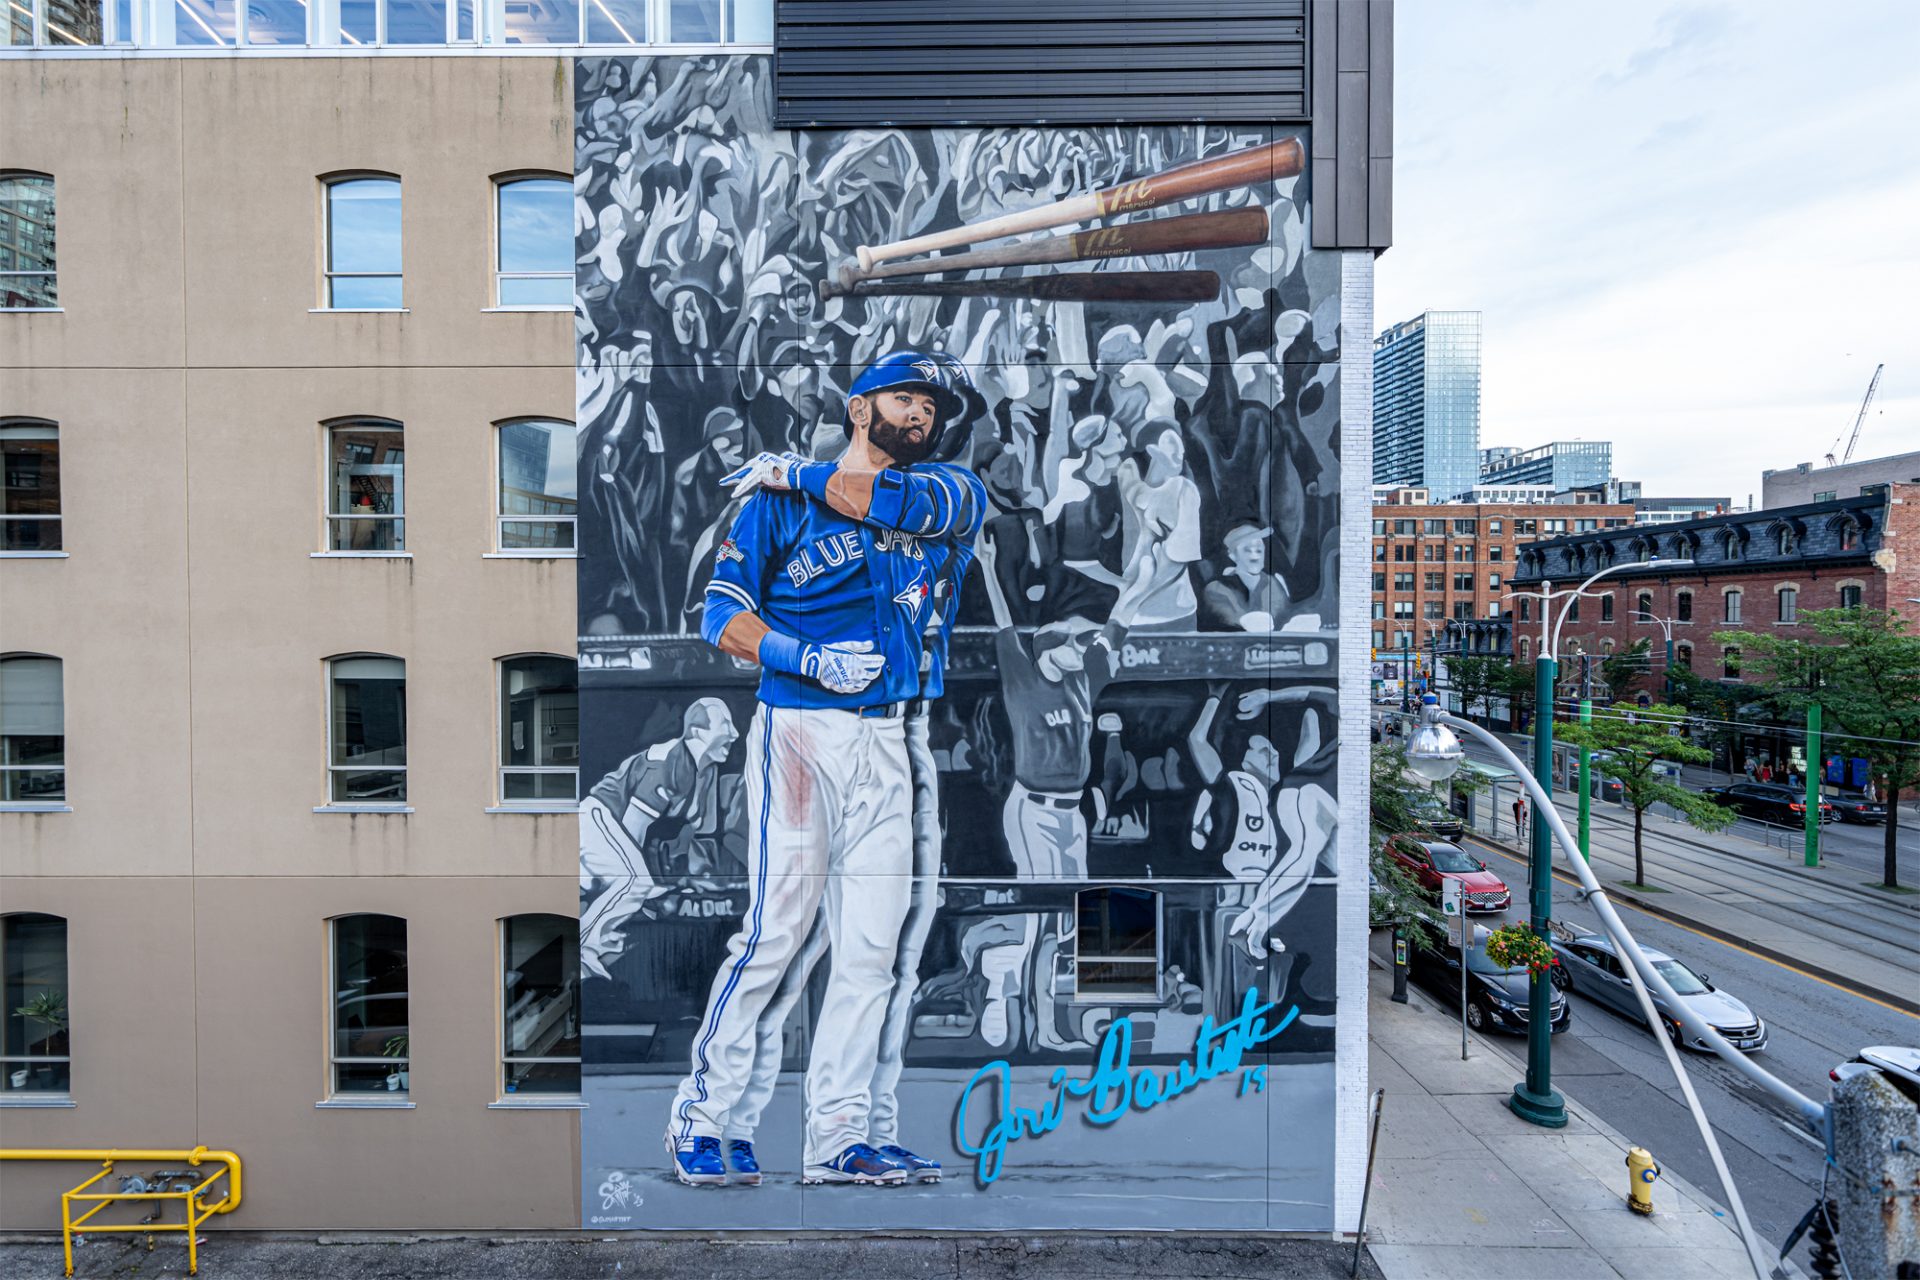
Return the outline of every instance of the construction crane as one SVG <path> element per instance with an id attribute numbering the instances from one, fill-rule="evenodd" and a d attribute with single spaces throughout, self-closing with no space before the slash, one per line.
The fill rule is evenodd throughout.
<path id="1" fill-rule="evenodd" d="M 1849 461 L 1856 447 L 1867 412 L 1875 395 L 1884 364 L 1877 365 L 1859 410 L 1844 452 L 1839 458 L 1837 464 L 1835 453 L 1830 451 L 1824 456 L 1829 466 L 1843 464 Z M 1836 438 L 1834 449 L 1839 448 L 1839 442 Z"/>

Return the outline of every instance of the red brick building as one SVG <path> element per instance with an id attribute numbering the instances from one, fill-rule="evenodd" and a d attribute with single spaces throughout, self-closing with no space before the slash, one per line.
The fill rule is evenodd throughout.
<path id="1" fill-rule="evenodd" d="M 1513 602 L 1507 599 L 1522 550 L 1542 540 L 1630 527 L 1635 513 L 1631 504 L 1577 503 L 1504 504 L 1426 503 L 1415 500 L 1422 490 L 1398 490 L 1373 508 L 1372 571 L 1372 644 L 1375 649 L 1425 649 L 1450 619 L 1486 619 L 1506 616 Z"/>
<path id="2" fill-rule="evenodd" d="M 1643 638 L 1652 642 L 1647 686 L 1658 688 L 1665 671 L 1666 631 L 1671 629 L 1675 665 L 1715 679 L 1746 681 L 1738 644 L 1720 644 L 1716 632 L 1786 629 L 1808 635 L 1799 617 L 1806 610 L 1856 606 L 1920 614 L 1920 484 L 1893 484 L 1861 496 L 1684 522 L 1554 538 L 1523 548 L 1514 582 L 1532 591 L 1548 580 L 1557 589 L 1574 586 L 1603 567 L 1660 557 L 1691 559 L 1692 566 L 1621 570 L 1597 583 L 1562 629 L 1560 656 L 1613 653 Z M 1538 613 L 1533 601 L 1520 601 L 1515 612 L 1514 658 L 1530 662 L 1539 644 Z"/>

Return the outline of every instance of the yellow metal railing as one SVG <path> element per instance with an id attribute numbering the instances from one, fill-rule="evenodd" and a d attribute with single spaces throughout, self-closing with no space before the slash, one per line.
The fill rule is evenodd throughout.
<path id="1" fill-rule="evenodd" d="M 0 1160 L 103 1161 L 103 1169 L 62 1196 L 62 1220 L 66 1275 L 73 1276 L 74 1235 L 94 1233 L 144 1234 L 150 1236 L 162 1232 L 186 1232 L 190 1274 L 197 1274 L 197 1230 L 212 1215 L 231 1212 L 240 1205 L 242 1190 L 242 1162 L 236 1154 L 228 1151 L 213 1151 L 204 1146 L 188 1149 L 0 1149 Z M 97 1192 L 88 1190 L 113 1173 L 116 1161 L 184 1161 L 194 1167 L 211 1160 L 224 1166 L 194 1185 L 180 1190 Z M 153 1201 L 157 1214 L 169 1200 L 181 1202 L 185 1220 L 175 1223 L 148 1221 L 136 1224 L 89 1224 L 89 1220 L 115 1202 Z M 209 1205 L 203 1198 L 225 1179 L 220 1198 Z M 74 1207 L 82 1202 L 94 1205 L 75 1218 Z"/>

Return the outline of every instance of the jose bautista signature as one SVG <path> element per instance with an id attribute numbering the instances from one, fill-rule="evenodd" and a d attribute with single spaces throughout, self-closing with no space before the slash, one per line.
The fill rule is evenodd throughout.
<path id="1" fill-rule="evenodd" d="M 988 1063 L 975 1072 L 964 1088 L 955 1118 L 958 1149 L 976 1159 L 978 1183 L 991 1185 L 1002 1173 L 1008 1145 L 1026 1137 L 1042 1137 L 1060 1126 L 1069 1099 L 1084 1099 L 1084 1120 L 1095 1125 L 1110 1125 L 1132 1110 L 1144 1112 L 1218 1076 L 1242 1070 L 1239 1095 L 1265 1089 L 1265 1065 L 1240 1068 L 1244 1053 L 1280 1035 L 1298 1016 L 1298 1006 L 1292 1006 L 1271 1026 L 1266 1019 L 1277 1004 L 1260 1002 L 1254 987 L 1245 992 L 1238 1017 L 1217 1026 L 1210 1016 L 1202 1021 L 1191 1056 L 1163 1073 L 1150 1069 L 1131 1069 L 1132 1024 L 1129 1017 L 1117 1018 L 1105 1032 L 1094 1068 L 1085 1079 L 1068 1079 L 1066 1067 L 1055 1068 L 1049 1081 L 1054 1096 L 1035 1110 L 1014 1104 L 1011 1065 L 1003 1059 Z M 983 1091 L 995 1096 L 1001 1109 L 976 1140 L 968 1123 L 969 1107 L 993 1107 L 992 1100 L 975 1101 Z"/>

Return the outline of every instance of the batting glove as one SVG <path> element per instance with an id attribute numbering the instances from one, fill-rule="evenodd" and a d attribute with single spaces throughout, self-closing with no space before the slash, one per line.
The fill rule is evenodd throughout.
<path id="1" fill-rule="evenodd" d="M 755 490 L 761 488 L 778 491 L 794 488 L 794 474 L 799 468 L 808 464 L 810 460 L 794 452 L 775 453 L 761 452 L 741 467 L 721 478 L 719 484 L 730 486 L 731 498 L 743 498 Z"/>
<path id="2" fill-rule="evenodd" d="M 840 694 L 858 693 L 871 685 L 886 665 L 884 657 L 873 652 L 874 645 L 869 641 L 810 644 L 771 630 L 761 641 L 759 655 L 762 665 L 791 674 L 813 679 L 832 692 Z"/>

